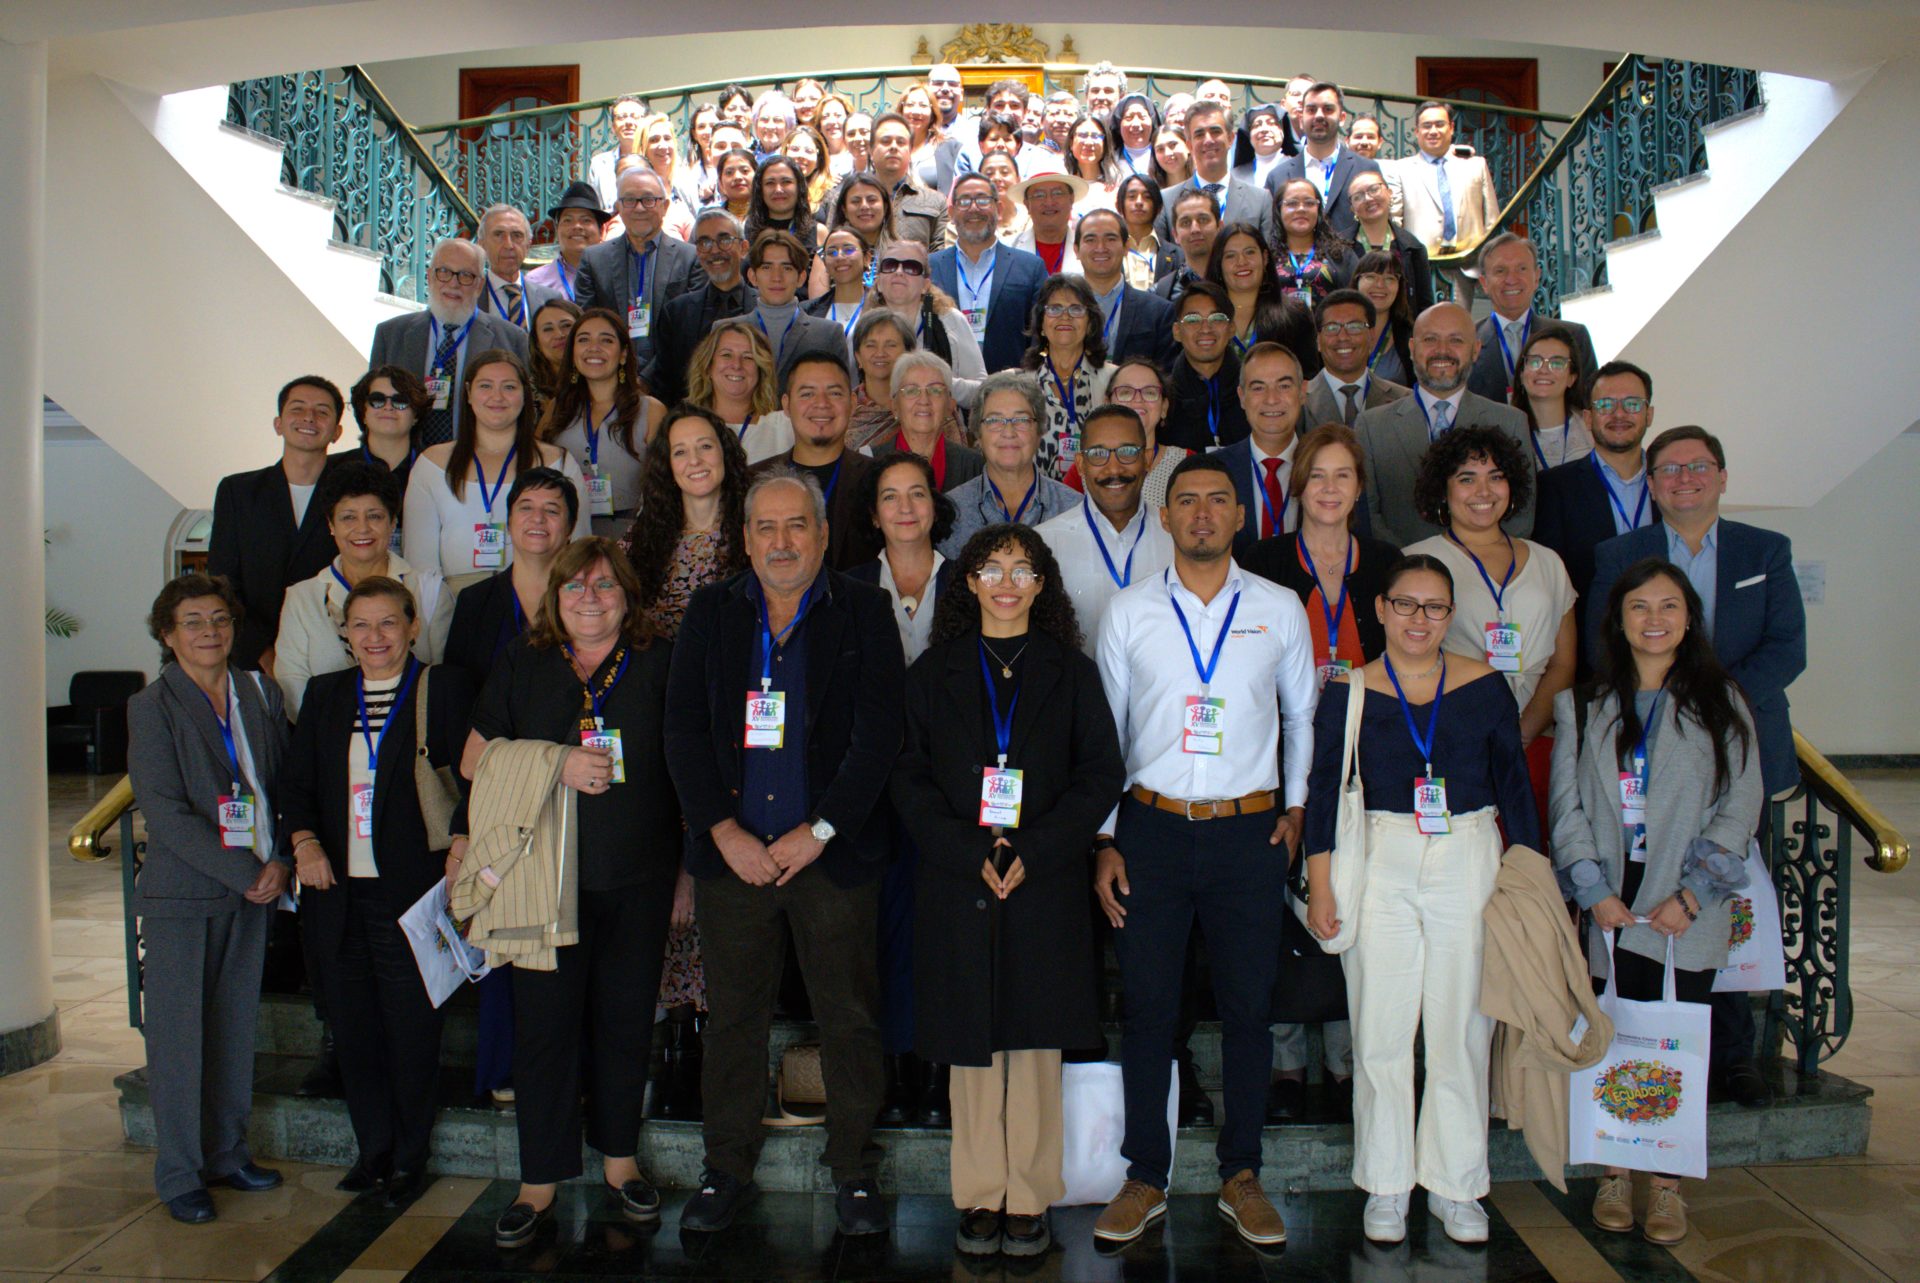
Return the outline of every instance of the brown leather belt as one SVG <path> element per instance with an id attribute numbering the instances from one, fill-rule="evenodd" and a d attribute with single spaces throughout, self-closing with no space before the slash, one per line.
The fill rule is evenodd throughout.
<path id="1" fill-rule="evenodd" d="M 1190 801 L 1174 798 L 1134 785 L 1128 790 L 1131 797 L 1144 804 L 1196 822 L 1264 812 L 1274 809 L 1278 803 L 1277 790 L 1258 791 L 1238 798 Z"/>

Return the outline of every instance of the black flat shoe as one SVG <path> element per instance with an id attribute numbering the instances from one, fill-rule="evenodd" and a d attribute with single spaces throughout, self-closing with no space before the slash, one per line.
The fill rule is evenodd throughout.
<path id="1" fill-rule="evenodd" d="M 1034 1216 L 1009 1215 L 1005 1218 L 1001 1248 L 1002 1252 L 1011 1257 L 1037 1257 L 1049 1252 L 1052 1242 L 1046 1215 Z"/>
<path id="2" fill-rule="evenodd" d="M 848 1237 L 858 1237 L 885 1234 L 890 1226 L 888 1212 L 872 1180 L 861 1178 L 842 1183 L 837 1189 L 835 1202 L 837 1223 L 841 1234 Z"/>
<path id="3" fill-rule="evenodd" d="M 1761 1108 L 1771 1104 L 1773 1097 L 1771 1089 L 1755 1064 L 1751 1060 L 1731 1065 L 1723 1074 L 1724 1096 L 1747 1108 Z"/>
<path id="4" fill-rule="evenodd" d="M 384 1182 L 384 1164 L 361 1159 L 352 1166 L 335 1185 L 335 1190 L 358 1195 L 380 1189 Z"/>
<path id="5" fill-rule="evenodd" d="M 431 1178 L 423 1172 L 416 1170 L 396 1169 L 386 1181 L 383 1203 L 386 1208 L 397 1210 L 409 1206 L 423 1193 Z"/>
<path id="6" fill-rule="evenodd" d="M 515 1203 L 504 1212 L 496 1223 L 494 1234 L 496 1246 L 509 1249 L 524 1246 L 533 1240 L 542 1226 L 553 1217 L 553 1204 L 537 1210 L 529 1204 Z"/>
<path id="7" fill-rule="evenodd" d="M 209 1192 L 204 1189 L 198 1189 L 168 1200 L 166 1205 L 173 1219 L 184 1224 L 203 1224 L 216 1220 L 216 1212 Z"/>
<path id="8" fill-rule="evenodd" d="M 629 1221 L 645 1224 L 657 1223 L 660 1218 L 661 1201 L 657 1189 L 644 1178 L 632 1178 L 618 1186 L 602 1181 L 609 1197 L 619 1208 L 623 1216 Z"/>
<path id="9" fill-rule="evenodd" d="M 264 1168 L 250 1162 L 232 1172 L 209 1181 L 209 1185 L 224 1185 L 240 1192 L 262 1192 L 279 1187 L 284 1179 L 280 1171 Z"/>
<path id="10" fill-rule="evenodd" d="M 712 1233 L 727 1229 L 741 1209 L 759 1193 L 759 1187 L 752 1181 L 742 1182 L 723 1172 L 709 1170 L 703 1173 L 701 1186 L 682 1208 L 680 1223 L 682 1229 L 703 1233 Z"/>
<path id="11" fill-rule="evenodd" d="M 964 1213 L 956 1232 L 956 1247 L 959 1252 L 973 1256 L 988 1256 L 997 1254 L 1001 1249 L 1002 1236 L 1001 1213 L 997 1209 L 975 1208 Z"/>

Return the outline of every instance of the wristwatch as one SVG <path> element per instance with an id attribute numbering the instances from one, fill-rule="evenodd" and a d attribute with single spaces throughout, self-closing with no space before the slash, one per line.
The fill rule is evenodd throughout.
<path id="1" fill-rule="evenodd" d="M 1091 845 L 1092 852 L 1096 854 L 1107 849 L 1117 849 L 1117 844 L 1111 836 L 1102 834 L 1095 837 Z"/>
<path id="2" fill-rule="evenodd" d="M 824 844 L 829 842 L 834 838 L 836 831 L 833 825 L 824 818 L 815 818 L 810 825 L 810 832 L 815 839 Z"/>

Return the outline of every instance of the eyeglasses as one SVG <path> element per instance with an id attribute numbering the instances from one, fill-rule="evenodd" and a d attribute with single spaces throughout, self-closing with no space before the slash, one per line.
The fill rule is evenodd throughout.
<path id="1" fill-rule="evenodd" d="M 902 260 L 895 258 L 881 259 L 877 269 L 881 273 L 894 273 L 917 277 L 927 276 L 927 264 L 916 260 Z"/>
<path id="2" fill-rule="evenodd" d="M 1230 324 L 1232 318 L 1228 314 L 1220 312 L 1214 312 L 1206 314 L 1194 313 L 1182 315 L 1177 322 L 1180 327 L 1191 329 L 1203 324 L 1212 325 Z"/>
<path id="3" fill-rule="evenodd" d="M 1016 415 L 1012 416 L 990 416 L 981 420 L 980 428 L 983 433 L 993 433 L 1007 435 L 1013 435 L 1023 432 L 1034 425 L 1036 421 L 1032 415 Z"/>
<path id="4" fill-rule="evenodd" d="M 1372 328 L 1365 320 L 1354 320 L 1346 322 L 1328 321 L 1320 325 L 1320 333 L 1330 338 L 1338 337 L 1343 334 L 1355 336 L 1366 335 Z"/>
<path id="5" fill-rule="evenodd" d="M 897 390 L 896 395 L 909 400 L 917 400 L 931 398 L 937 399 L 948 395 L 948 388 L 943 384 L 935 383 L 923 385 L 906 385 Z"/>
<path id="6" fill-rule="evenodd" d="M 985 209 L 992 208 L 996 202 L 995 196 L 981 194 L 952 197 L 952 203 L 956 209 Z"/>
<path id="7" fill-rule="evenodd" d="M 1091 465 L 1098 466 L 1106 463 L 1113 458 L 1117 458 L 1123 463 L 1133 463 L 1140 459 L 1145 452 L 1145 448 L 1138 445 L 1128 444 L 1117 447 L 1095 446 L 1084 446 L 1079 453 L 1080 459 Z"/>
<path id="8" fill-rule="evenodd" d="M 625 208 L 637 208 L 643 210 L 651 210 L 665 203 L 667 198 L 654 194 L 644 194 L 636 196 L 620 196 L 617 200 L 618 205 Z"/>
<path id="9" fill-rule="evenodd" d="M 1064 316 L 1074 319 L 1084 319 L 1089 312 L 1083 304 L 1075 303 L 1069 304 L 1053 303 L 1044 304 L 1043 311 L 1044 315 L 1049 318 L 1058 318 Z"/>
<path id="10" fill-rule="evenodd" d="M 743 238 L 727 233 L 717 237 L 707 236 L 697 238 L 694 243 L 697 250 L 704 252 L 711 252 L 716 249 L 729 250 L 744 243 Z"/>
<path id="11" fill-rule="evenodd" d="M 1564 372 L 1570 367 L 1571 358 L 1564 356 L 1551 356 L 1530 355 L 1525 358 L 1524 368 L 1529 371 L 1547 370 L 1557 373 Z"/>
<path id="12" fill-rule="evenodd" d="M 443 284 L 456 281 L 463 286 L 470 286 L 478 281 L 480 274 L 471 270 L 458 270 L 437 266 L 432 268 L 432 275 L 435 281 Z"/>
<path id="13" fill-rule="evenodd" d="M 371 409 L 406 409 L 411 407 L 409 400 L 397 393 L 368 392 L 365 399 L 367 406 Z"/>
<path id="14" fill-rule="evenodd" d="M 844 246 L 829 246 L 820 251 L 822 257 L 832 260 L 858 257 L 862 251 L 856 247 Z"/>
<path id="15" fill-rule="evenodd" d="M 1594 411 L 1603 415 L 1610 413 L 1617 407 L 1629 414 L 1639 414 L 1647 408 L 1648 403 L 1645 398 L 1637 397 L 1616 398 L 1612 397 L 1600 397 L 1592 399 L 1591 406 Z"/>
<path id="16" fill-rule="evenodd" d="M 590 581 L 570 580 L 560 585 L 559 591 L 571 599 L 578 599 L 590 590 L 596 596 L 611 595 L 619 591 L 620 587 L 617 581 L 608 576 Z"/>
<path id="17" fill-rule="evenodd" d="M 1109 390 L 1109 399 L 1115 403 L 1126 404 L 1137 402 L 1148 404 L 1156 404 L 1162 400 L 1162 390 L 1156 386 L 1131 387 L 1125 386 L 1112 386 Z"/>
<path id="18" fill-rule="evenodd" d="M 1683 464 L 1668 463 L 1651 468 L 1652 473 L 1666 481 L 1677 480 L 1683 473 L 1698 477 L 1703 477 L 1718 470 L 1719 466 L 1714 460 L 1702 459 Z"/>
<path id="19" fill-rule="evenodd" d="M 1411 617 L 1418 612 L 1422 612 L 1429 621 L 1440 622 L 1449 618 L 1454 611 L 1453 603 L 1438 601 L 1422 602 L 1414 598 L 1394 596 L 1386 599 L 1395 614 L 1402 617 Z"/>
<path id="20" fill-rule="evenodd" d="M 979 583 L 990 588 L 999 587 L 1010 578 L 1015 587 L 1023 589 L 1029 588 L 1039 581 L 1040 576 L 1028 566 L 1017 566 L 1010 571 L 996 563 L 987 563 L 974 572 L 973 577 Z"/>
<path id="21" fill-rule="evenodd" d="M 208 617 L 190 616 L 177 622 L 177 628 L 189 636 L 196 636 L 210 632 L 222 632 L 230 630 L 235 624 L 232 615 L 223 613 Z"/>
<path id="22" fill-rule="evenodd" d="M 1383 184 L 1376 183 L 1363 186 L 1349 186 L 1349 197 L 1354 200 L 1365 200 L 1388 195 L 1390 190 Z"/>
<path id="23" fill-rule="evenodd" d="M 1306 198 L 1298 198 L 1285 201 L 1281 206 L 1282 212 L 1318 212 L 1320 208 L 1319 200 Z"/>

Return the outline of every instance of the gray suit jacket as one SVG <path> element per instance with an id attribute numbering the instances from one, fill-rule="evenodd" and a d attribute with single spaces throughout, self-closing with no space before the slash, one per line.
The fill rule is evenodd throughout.
<path id="1" fill-rule="evenodd" d="M 620 236 L 585 249 L 576 281 L 577 303 L 583 309 L 596 306 L 609 308 L 625 321 L 634 290 L 634 276 L 626 237 Z M 692 245 L 661 232 L 649 263 L 646 291 L 652 306 L 651 323 L 657 333 L 668 304 L 683 293 L 707 285 L 707 276 Z M 653 354 L 653 333 L 631 341 L 637 369 L 643 369 Z"/>
<path id="2" fill-rule="evenodd" d="M 1329 384 L 1325 369 L 1308 381 L 1301 432 L 1305 432 L 1323 424 L 1344 423 L 1344 401 Z M 1368 384 L 1361 413 L 1388 405 L 1410 395 L 1406 386 L 1376 376 Z"/>
<path id="3" fill-rule="evenodd" d="M 1376 536 L 1401 547 L 1441 533 L 1440 528 L 1419 517 L 1413 505 L 1413 484 L 1430 439 L 1427 420 L 1419 398 L 1410 394 L 1382 407 L 1361 413 L 1353 428 L 1367 457 L 1366 496 Z M 1465 391 L 1454 427 L 1492 427 L 1511 436 L 1529 470 L 1534 466 L 1523 412 Z M 1505 521 L 1505 529 L 1516 538 L 1530 534 L 1534 523 L 1532 499 Z"/>
<path id="4" fill-rule="evenodd" d="M 1275 241 L 1277 231 L 1271 195 L 1264 187 L 1256 186 L 1230 174 L 1224 194 L 1225 200 L 1220 217 L 1222 224 L 1237 222 L 1251 223 L 1258 227 L 1264 240 L 1270 245 Z M 1172 213 L 1175 200 L 1185 191 L 1201 184 L 1197 175 L 1162 191 L 1163 209 L 1155 224 L 1156 233 L 1163 244 L 1172 244 Z M 1195 265 L 1196 272 L 1204 272 L 1205 264 Z"/>
<path id="5" fill-rule="evenodd" d="M 431 314 L 425 310 L 386 320 L 376 327 L 369 362 L 370 369 L 386 364 L 398 365 L 419 374 L 423 379 L 429 375 Z M 524 362 L 529 354 L 528 333 L 495 316 L 482 312 L 476 316 L 473 327 L 464 344 L 464 354 L 469 358 L 482 351 L 498 348 L 514 351 Z M 456 384 L 454 405 L 458 407 L 458 388 Z"/>
<path id="6" fill-rule="evenodd" d="M 1648 859 L 1639 893 L 1628 907 L 1642 917 L 1680 887 L 1683 861 L 1693 838 L 1704 837 L 1743 858 L 1758 823 L 1764 798 L 1760 757 L 1745 701 L 1736 691 L 1733 703 L 1751 738 L 1744 757 L 1735 742 L 1728 747 L 1730 777 L 1724 791 L 1714 791 L 1713 748 L 1702 728 L 1690 722 L 1681 730 L 1671 698 L 1662 700 L 1650 753 L 1646 810 Z M 1584 859 L 1599 863 L 1612 894 L 1620 893 L 1625 866 L 1616 701 L 1609 693 L 1589 707 L 1583 739 L 1577 729 L 1573 691 L 1563 691 L 1554 699 L 1556 720 L 1550 787 L 1551 838 L 1555 867 L 1563 870 Z M 1729 902 L 1702 896 L 1700 918 L 1675 941 L 1675 966 L 1689 970 L 1716 969 L 1726 964 L 1730 925 Z M 1635 925 L 1620 932 L 1615 948 L 1664 961 L 1666 941 L 1649 927 Z M 1590 925 L 1594 974 L 1604 974 L 1605 956 L 1603 933 Z"/>
<path id="7" fill-rule="evenodd" d="M 156 681 L 130 699 L 128 773 L 148 830 L 147 854 L 136 884 L 133 909 L 147 917 L 204 918 L 255 908 L 242 898 L 262 867 L 254 852 L 223 847 L 218 824 L 217 798 L 231 790 L 231 769 L 212 703 L 176 663 L 168 662 Z M 291 736 L 278 684 L 257 674 L 230 667 L 229 677 L 258 777 L 248 783 L 265 791 L 270 804 Z M 256 814 L 256 834 L 272 833 L 275 817 L 270 813 Z M 289 852 L 276 852 L 276 858 L 291 864 Z"/>

